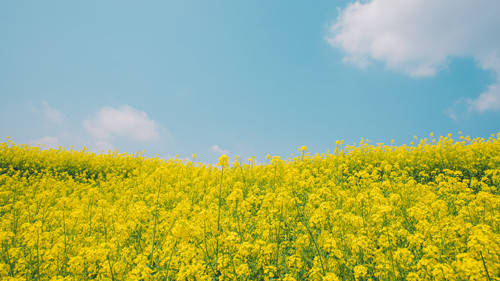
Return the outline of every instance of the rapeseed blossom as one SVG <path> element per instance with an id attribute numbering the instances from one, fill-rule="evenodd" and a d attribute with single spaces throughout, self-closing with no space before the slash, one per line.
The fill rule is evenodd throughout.
<path id="1" fill-rule="evenodd" d="M 299 148 L 300 155 L 284 159 L 269 155 L 266 163 L 257 164 L 252 156 L 246 164 L 236 157 L 232 166 L 227 155 L 221 155 L 216 167 L 192 161 L 186 162 L 176 159 L 145 158 L 140 154 L 94 154 L 85 149 L 81 151 L 35 147 L 8 142 L 0 144 L 0 280 L 350 280 L 500 280 L 500 133 L 487 140 L 465 137 L 460 134 L 459 141 L 449 135 L 430 140 L 414 138 L 411 145 L 372 145 L 364 138 L 356 147 L 337 140 L 335 152 L 311 155 L 305 146 Z"/>

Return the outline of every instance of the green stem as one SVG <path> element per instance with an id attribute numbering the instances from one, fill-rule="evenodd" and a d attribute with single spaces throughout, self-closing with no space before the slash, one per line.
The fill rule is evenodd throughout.
<path id="1" fill-rule="evenodd" d="M 37 228 L 37 245 L 36 243 L 37 249 L 37 280 L 40 280 L 40 262 L 39 245 L 39 231 Z"/>
<path id="2" fill-rule="evenodd" d="M 304 226 L 306 229 L 317 252 L 317 253 L 320 263 L 322 271 L 322 275 L 324 276 L 326 275 L 326 271 L 323 262 L 323 260 L 319 246 L 314 236 L 305 219 L 305 217 L 304 213 L 300 211 L 298 203 L 296 203 L 297 213 L 298 211 L 298 217 L 300 221 Z"/>
<path id="3" fill-rule="evenodd" d="M 221 179 L 220 185 L 219 187 L 218 214 L 217 223 L 217 227 L 216 254 L 216 255 L 218 259 L 219 249 L 219 237 L 221 229 L 220 224 L 221 209 L 222 203 L 222 190 L 223 178 L 224 166 L 222 166 Z"/>
<path id="4" fill-rule="evenodd" d="M 479 252 L 482 260 L 483 265 L 485 269 L 487 278 L 488 278 L 488 281 L 491 281 L 491 278 L 490 278 L 488 270 L 485 263 L 484 258 L 481 251 Z"/>
<path id="5" fill-rule="evenodd" d="M 158 211 L 159 199 L 161 188 L 162 182 L 162 178 L 160 178 L 160 183 L 158 189 L 156 201 L 155 211 L 154 220 L 153 230 L 152 237 L 152 242 L 150 258 L 149 263 L 152 268 L 152 262 L 154 253 L 155 243 L 155 238 L 157 222 L 158 215 Z"/>
<path id="6" fill-rule="evenodd" d="M 173 254 L 176 248 L 177 244 L 177 243 L 176 241 L 171 252 L 167 266 L 166 273 L 166 277 L 168 281 L 168 276 L 171 262 Z"/>
<path id="7" fill-rule="evenodd" d="M 108 263 L 108 267 L 109 265 L 111 275 L 112 281 L 116 281 L 115 280 L 114 274 L 111 262 L 109 257 L 109 253 L 108 253 L 107 257 Z"/>
<path id="8" fill-rule="evenodd" d="M 65 207 L 63 207 L 63 222 L 64 240 L 64 260 L 63 269 L 64 267 L 65 269 L 68 258 L 67 249 L 67 230 L 65 220 Z"/>

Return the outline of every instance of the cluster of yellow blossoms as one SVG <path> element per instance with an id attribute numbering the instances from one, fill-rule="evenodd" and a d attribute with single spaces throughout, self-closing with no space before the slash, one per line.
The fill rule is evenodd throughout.
<path id="1" fill-rule="evenodd" d="M 462 137 L 455 141 L 449 136 L 400 146 L 372 145 L 367 140 L 354 147 L 337 142 L 334 153 L 310 155 L 305 147 L 299 148 L 299 155 L 287 158 L 269 157 L 265 164 L 231 162 L 227 156 L 222 156 L 217 166 L 174 159 L 167 160 L 117 153 L 95 155 L 87 150 L 78 151 L 59 149 L 47 150 L 9 142 L 0 144 L 0 280 L 345 280 L 500 280 L 500 134 L 487 140 Z"/>

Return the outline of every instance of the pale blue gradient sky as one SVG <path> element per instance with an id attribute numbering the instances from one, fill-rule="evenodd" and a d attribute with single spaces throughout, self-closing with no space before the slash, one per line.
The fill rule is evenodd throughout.
<path id="1" fill-rule="evenodd" d="M 343 139 L 347 143 L 359 142 L 362 137 L 377 142 L 402 144 L 411 142 L 414 135 L 424 138 L 432 132 L 437 135 L 462 132 L 466 135 L 485 138 L 500 131 L 500 110 L 494 107 L 478 110 L 471 107 L 481 94 L 498 83 L 500 65 L 495 62 L 500 54 L 498 42 L 487 37 L 470 38 L 464 27 L 454 25 L 448 28 L 464 34 L 456 43 L 457 49 L 440 44 L 435 35 L 419 31 L 419 54 L 411 53 L 391 65 L 392 55 L 403 47 L 395 43 L 383 45 L 381 57 L 379 50 L 356 50 L 346 46 L 364 46 L 360 38 L 348 38 L 331 45 L 331 25 L 340 22 L 343 13 L 346 33 L 353 34 L 349 27 L 375 42 L 386 26 L 368 34 L 369 27 L 377 26 L 377 17 L 357 19 L 354 13 L 368 11 L 366 5 L 348 15 L 345 11 L 350 1 L 48 1 L 0 1 L 0 140 L 5 141 L 8 135 L 16 143 L 43 143 L 80 149 L 84 144 L 94 151 L 112 147 L 127 153 L 146 150 L 146 155 L 187 158 L 196 152 L 199 161 L 214 163 L 221 153 L 247 158 L 253 155 L 262 160 L 268 154 L 286 157 L 305 144 L 311 153 L 334 149 L 335 140 Z M 425 47 L 434 45 L 444 53 L 446 59 L 437 65 L 435 74 L 413 76 L 408 68 L 435 55 Z M 350 63 L 343 60 L 348 55 L 368 58 L 372 63 L 363 68 L 358 61 Z M 497 20 L 476 27 L 474 34 L 480 29 L 500 28 Z M 481 56 L 487 51 L 496 55 L 489 67 Z M 479 11 L 469 18 L 488 21 Z M 438 13 L 445 22 L 450 13 Z M 500 13 L 499 4 L 488 8 Z M 392 15 L 388 11 L 377 16 L 386 18 Z M 465 43 L 469 39 L 477 42 L 473 47 Z M 409 20 L 406 25 L 420 28 Z"/>

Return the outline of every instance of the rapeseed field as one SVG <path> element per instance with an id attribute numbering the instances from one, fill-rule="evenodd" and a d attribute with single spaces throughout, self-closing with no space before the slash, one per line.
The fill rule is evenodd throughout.
<path id="1" fill-rule="evenodd" d="M 253 160 L 230 159 L 224 154 L 216 166 L 173 159 L 148 158 L 138 154 L 95 154 L 86 150 L 43 149 L 9 142 L 0 144 L 0 274 L 1 280 L 500 280 L 500 133 L 487 140 L 461 136 L 456 141 L 450 136 L 417 140 L 408 145 L 373 145 L 368 140 L 352 146 L 337 141 L 333 152 L 311 155 L 305 146 L 287 159 L 268 156 L 264 164 L 258 164 Z"/>

